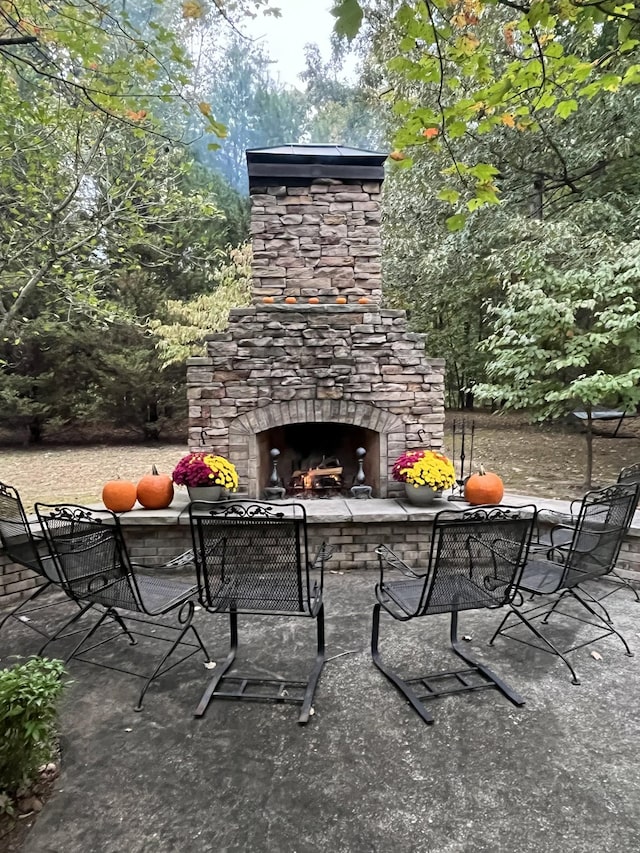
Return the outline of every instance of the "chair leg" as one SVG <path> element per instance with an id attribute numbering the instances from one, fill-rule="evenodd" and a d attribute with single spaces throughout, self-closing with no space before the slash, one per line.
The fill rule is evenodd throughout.
<path id="1" fill-rule="evenodd" d="M 515 705 L 520 706 L 525 705 L 525 700 L 517 692 L 513 690 L 498 676 L 491 670 L 483 664 L 476 661 L 463 650 L 459 643 L 457 634 L 458 616 L 457 611 L 451 611 L 450 638 L 452 648 L 456 655 L 476 669 L 486 678 L 494 684 L 499 691 Z"/>
<path id="2" fill-rule="evenodd" d="M 96 623 L 85 633 L 80 641 L 73 649 L 70 654 L 65 657 L 64 662 L 66 664 L 72 660 L 78 653 L 79 655 L 81 649 L 84 645 L 95 633 L 106 619 L 112 615 L 111 610 L 107 609 L 100 617 Z"/>
<path id="3" fill-rule="evenodd" d="M 608 623 L 612 623 L 612 620 L 608 611 L 602 602 L 594 596 L 587 590 L 581 587 L 579 587 L 583 595 L 590 601 L 601 609 L 603 613 L 605 621 Z"/>
<path id="4" fill-rule="evenodd" d="M 220 682 L 235 660 L 238 644 L 237 613 L 232 607 L 229 612 L 230 628 L 230 649 L 228 654 L 207 686 L 194 713 L 194 717 L 200 718 L 204 715 L 209 704 Z"/>
<path id="5" fill-rule="evenodd" d="M 624 646 L 626 655 L 631 657 L 635 655 L 630 649 L 625 639 L 613 626 L 613 625 L 607 622 L 578 594 L 575 589 L 570 589 L 568 591 L 574 599 L 575 599 L 590 613 L 601 622 L 603 622 L 608 631 L 618 637 Z"/>
<path id="6" fill-rule="evenodd" d="M 511 609 L 503 619 L 489 642 L 491 646 L 499 634 L 509 637 L 504 631 L 504 626 L 511 615 L 515 615 L 531 632 L 547 646 L 550 652 L 562 659 L 572 674 L 572 683 L 576 685 L 580 685 L 580 681 L 572 665 L 561 651 L 549 640 L 528 620 L 514 607 L 510 605 Z M 524 643 L 535 648 L 540 648 L 532 644 Z M 519 639 L 512 636 L 511 639 Z"/>
<path id="7" fill-rule="evenodd" d="M 405 697 L 424 722 L 427 724 L 433 724 L 434 720 L 433 716 L 427 711 L 423 704 L 417 696 L 405 682 L 383 664 L 379 652 L 378 647 L 380 616 L 381 607 L 380 603 L 376 603 L 373 610 L 373 618 L 371 642 L 371 652 L 373 661 L 375 665 L 385 676 Z"/>
<path id="8" fill-rule="evenodd" d="M 137 641 L 132 635 L 124 621 L 120 615 L 117 611 L 112 609 L 110 613 L 111 618 L 119 625 L 123 633 L 128 637 L 130 645 L 136 645 Z"/>
<path id="9" fill-rule="evenodd" d="M 163 667 L 166 662 L 181 643 L 186 633 L 191 630 L 194 633 L 198 643 L 205 655 L 207 661 L 210 661 L 209 655 L 198 633 L 192 624 L 193 616 L 196 608 L 191 600 L 186 602 L 186 611 L 184 604 L 180 611 L 179 619 L 183 627 L 179 634 L 166 653 L 158 663 L 151 675 L 147 678 L 139 696 L 138 705 L 133 709 L 138 712 L 143 710 L 143 700 L 148 688 L 154 679 L 163 671 Z M 185 610 L 185 614 L 183 616 L 183 610 Z"/>
<path id="10" fill-rule="evenodd" d="M 82 604 L 78 601 L 74 602 L 78 605 L 79 609 L 78 613 L 65 622 L 55 631 L 53 635 L 49 637 L 42 647 L 38 651 L 38 656 L 44 656 L 45 651 L 51 643 L 60 639 L 63 639 L 74 634 L 79 633 L 74 631 L 69 634 L 63 633 L 68 628 L 74 624 L 89 610 L 93 607 L 93 603 Z"/>
<path id="11" fill-rule="evenodd" d="M 616 571 L 611 571 L 609 575 L 615 577 L 617 584 L 615 588 L 606 593 L 596 600 L 600 602 L 606 598 L 625 588 L 629 589 L 633 594 L 637 603 L 640 603 L 640 595 L 637 587 L 630 583 L 628 579 L 620 575 Z"/>
<path id="12" fill-rule="evenodd" d="M 300 714 L 298 720 L 299 725 L 304 725 L 308 722 L 315 692 L 320 675 L 325 662 L 324 610 L 324 605 L 322 604 L 316 617 L 317 635 L 317 652 L 315 662 L 307 684 Z"/>
<path id="13" fill-rule="evenodd" d="M 0 631 L 8 619 L 12 617 L 18 619 L 18 613 L 29 604 L 33 603 L 39 597 L 52 586 L 52 582 L 48 581 L 40 586 L 36 587 L 32 593 L 26 598 L 21 601 L 12 609 L 5 614 L 0 621 Z M 28 625 L 30 628 L 43 636 L 48 637 L 49 635 L 41 631 L 36 627 L 32 625 Z"/>

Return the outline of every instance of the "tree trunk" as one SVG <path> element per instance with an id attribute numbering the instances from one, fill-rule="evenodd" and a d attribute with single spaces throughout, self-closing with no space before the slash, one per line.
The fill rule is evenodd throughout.
<path id="1" fill-rule="evenodd" d="M 593 458 L 593 423 L 591 415 L 591 410 L 587 408 L 586 431 L 586 446 L 587 454 L 585 480 L 585 488 L 590 489 L 592 484 Z"/>

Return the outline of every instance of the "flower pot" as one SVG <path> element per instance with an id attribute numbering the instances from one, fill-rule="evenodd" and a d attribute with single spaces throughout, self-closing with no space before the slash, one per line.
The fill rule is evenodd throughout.
<path id="1" fill-rule="evenodd" d="M 194 501 L 198 500 L 205 501 L 220 501 L 225 497 L 226 491 L 223 486 L 217 485 L 206 485 L 204 486 L 187 486 L 190 501 Z"/>
<path id="2" fill-rule="evenodd" d="M 405 494 L 408 502 L 415 506 L 423 507 L 432 504 L 438 498 L 442 496 L 442 490 L 435 490 L 429 486 L 425 485 L 415 486 L 409 483 L 405 482 Z"/>

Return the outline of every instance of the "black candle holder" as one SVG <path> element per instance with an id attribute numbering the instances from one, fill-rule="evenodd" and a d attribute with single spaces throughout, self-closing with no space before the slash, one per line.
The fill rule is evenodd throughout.
<path id="1" fill-rule="evenodd" d="M 269 480 L 269 484 L 264 490 L 264 496 L 267 500 L 282 499 L 285 497 L 286 491 L 281 482 L 277 469 L 278 459 L 280 455 L 279 449 L 273 447 L 270 452 L 272 463 L 272 469 Z"/>
<path id="2" fill-rule="evenodd" d="M 356 451 L 358 470 L 354 478 L 354 484 L 350 490 L 352 497 L 359 499 L 369 499 L 372 495 L 372 487 L 366 484 L 366 477 L 363 470 L 364 460 L 366 453 L 366 449 L 360 446 Z"/>

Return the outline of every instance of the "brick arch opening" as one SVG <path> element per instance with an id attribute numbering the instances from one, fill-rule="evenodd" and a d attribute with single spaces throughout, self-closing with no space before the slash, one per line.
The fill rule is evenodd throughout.
<path id="1" fill-rule="evenodd" d="M 339 458 L 344 491 L 348 492 L 357 471 L 357 457 L 355 452 L 358 447 L 365 447 L 364 467 L 367 484 L 372 486 L 374 496 L 387 498 L 389 489 L 389 449 L 404 445 L 406 428 L 401 418 L 369 404 L 330 400 L 304 400 L 268 405 L 241 416 L 230 424 L 229 437 L 234 459 L 238 460 L 239 473 L 251 496 L 258 497 L 269 483 L 272 466 L 270 452 L 274 447 L 280 451 L 278 470 L 284 484 L 295 495 L 292 477 L 298 466 L 319 463 L 324 459 Z"/>

